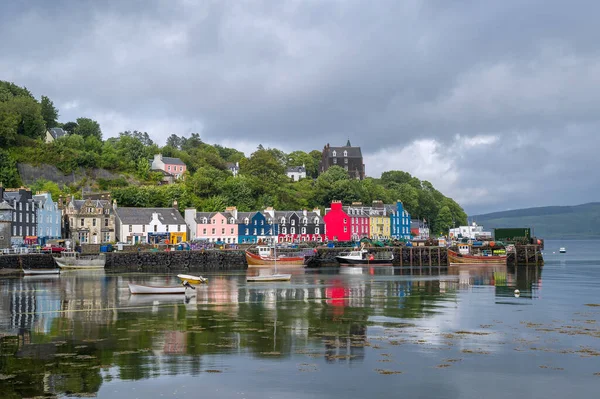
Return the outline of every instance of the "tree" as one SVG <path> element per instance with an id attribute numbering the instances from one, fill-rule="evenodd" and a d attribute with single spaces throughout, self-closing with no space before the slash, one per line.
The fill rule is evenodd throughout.
<path id="1" fill-rule="evenodd" d="M 276 158 L 271 151 L 262 149 L 262 150 L 259 149 L 253 153 L 249 159 L 243 161 L 240 166 L 241 172 L 246 175 L 253 176 L 264 182 L 266 184 L 271 184 L 277 182 L 284 174 L 284 166 Z"/>
<path id="2" fill-rule="evenodd" d="M 70 134 L 75 134 L 75 132 L 78 126 L 76 122 L 72 122 L 72 121 L 63 124 L 62 129 L 69 133 Z"/>
<path id="3" fill-rule="evenodd" d="M 46 128 L 52 128 L 58 126 L 58 110 L 54 106 L 53 102 L 47 97 L 42 95 L 41 98 L 41 111 L 42 117 L 46 124 Z"/>
<path id="4" fill-rule="evenodd" d="M 382 183 L 386 186 L 393 182 L 399 184 L 409 183 L 412 177 L 409 173 L 401 171 L 394 170 L 392 171 L 387 171 L 382 173 L 381 178 Z"/>
<path id="5" fill-rule="evenodd" d="M 19 114 L 8 107 L 6 103 L 0 102 L 0 146 L 7 147 L 11 145 L 15 142 L 17 136 L 17 132 L 20 120 Z"/>
<path id="6" fill-rule="evenodd" d="M 20 183 L 20 179 L 18 173 L 16 165 L 16 161 L 12 158 L 8 152 L 3 150 L 0 147 L 0 183 L 5 187 L 18 187 Z"/>
<path id="7" fill-rule="evenodd" d="M 311 177 L 316 178 L 318 175 L 318 169 L 319 163 L 309 154 L 305 152 L 301 151 L 294 151 L 287 156 L 287 161 L 286 166 L 291 167 L 304 165 L 306 169 L 307 177 Z"/>
<path id="8" fill-rule="evenodd" d="M 438 213 L 437 217 L 435 221 L 435 226 L 436 230 L 431 230 L 436 232 L 438 231 L 442 234 L 446 234 L 453 225 L 453 217 L 449 207 L 447 206 L 443 206 Z"/>
<path id="9" fill-rule="evenodd" d="M 188 151 L 199 148 L 203 143 L 200 137 L 199 133 L 192 133 L 190 138 L 188 138 L 182 137 L 181 148 L 181 150 Z"/>
<path id="10" fill-rule="evenodd" d="M 34 98 L 26 96 L 18 96 L 11 98 L 7 101 L 0 103 L 0 113 L 3 114 L 4 124 L 9 118 L 8 126 L 14 126 L 14 116 L 18 116 L 18 122 L 16 130 L 16 135 L 21 135 L 35 139 L 44 137 L 45 131 L 45 123 L 42 117 L 40 104 Z M 12 114 L 11 118 L 6 116 L 7 113 Z"/>
<path id="11" fill-rule="evenodd" d="M 182 139 L 177 136 L 178 135 L 172 134 L 167 138 L 166 145 L 172 147 L 176 149 L 181 149 Z"/>
<path id="12" fill-rule="evenodd" d="M 77 118 L 77 127 L 73 133 L 83 136 L 85 138 L 91 136 L 97 137 L 98 139 L 102 140 L 102 134 L 100 126 L 97 122 L 89 118 Z"/>

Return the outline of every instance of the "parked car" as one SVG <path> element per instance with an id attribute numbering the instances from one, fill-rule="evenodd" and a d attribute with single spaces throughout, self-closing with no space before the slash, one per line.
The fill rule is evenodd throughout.
<path id="1" fill-rule="evenodd" d="M 49 253 L 60 253 L 67 250 L 67 248 L 59 246 L 53 245 L 49 245 L 42 248 L 42 252 Z"/>

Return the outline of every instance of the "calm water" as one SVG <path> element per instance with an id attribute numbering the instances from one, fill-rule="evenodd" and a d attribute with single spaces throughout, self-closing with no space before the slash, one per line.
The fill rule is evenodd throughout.
<path id="1" fill-rule="evenodd" d="M 545 267 L 439 269 L 349 268 L 320 270 L 288 269 L 293 275 L 291 283 L 246 283 L 245 274 L 209 275 L 210 282 L 189 296 L 130 296 L 126 282 L 177 283 L 174 277 L 71 272 L 55 277 L 17 277 L 0 279 L 0 397 L 4 399 L 46 395 L 115 398 L 205 397 L 210 398 L 383 398 L 403 396 L 414 398 L 505 398 L 511 395 L 530 398 L 569 397 L 597 397 L 600 377 L 600 242 L 586 241 L 546 242 Z M 560 246 L 567 247 L 567 254 L 557 254 Z"/>

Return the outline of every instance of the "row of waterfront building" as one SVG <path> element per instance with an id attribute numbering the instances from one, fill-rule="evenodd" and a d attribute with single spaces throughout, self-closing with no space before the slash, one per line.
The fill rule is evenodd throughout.
<path id="1" fill-rule="evenodd" d="M 399 200 L 394 204 L 384 204 L 380 201 L 374 201 L 369 207 L 357 202 L 347 206 L 335 200 L 322 216 L 320 209 L 308 210 L 279 211 L 272 208 L 250 212 L 242 212 L 231 206 L 222 212 L 198 212 L 194 209 L 185 209 L 182 217 L 176 202 L 169 208 L 119 207 L 109 194 L 88 195 L 82 200 L 60 197 L 56 203 L 49 193 L 34 194 L 28 189 L 8 190 L 0 187 L 0 249 L 23 244 L 44 244 L 53 239 L 71 239 L 82 244 L 97 244 L 118 242 L 143 243 L 175 243 L 192 240 L 203 240 L 208 242 L 228 244 L 253 243 L 266 240 L 292 243 L 312 241 L 318 242 L 359 240 L 363 238 L 380 239 L 397 239 L 426 238 L 430 235 L 427 227 L 422 221 L 411 221 L 411 217 Z"/>

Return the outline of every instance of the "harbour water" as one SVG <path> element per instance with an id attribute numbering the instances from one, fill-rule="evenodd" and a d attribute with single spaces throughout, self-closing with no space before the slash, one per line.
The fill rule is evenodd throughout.
<path id="1" fill-rule="evenodd" d="M 435 268 L 349 267 L 318 270 L 279 267 L 277 271 L 293 273 L 291 282 L 247 283 L 245 273 L 207 275 L 209 282 L 184 296 L 130 296 L 126 283 L 179 284 L 175 276 L 138 274 L 113 275 L 102 272 L 69 272 L 56 276 L 5 277 L 0 280 L 0 398 L 95 396 L 101 398 L 172 398 L 195 397 L 222 398 L 384 398 L 401 396 L 430 398 L 596 397 L 600 380 L 600 241 L 546 241 L 543 267 L 497 267 Z M 559 254 L 558 247 L 566 247 L 567 254 Z"/>

